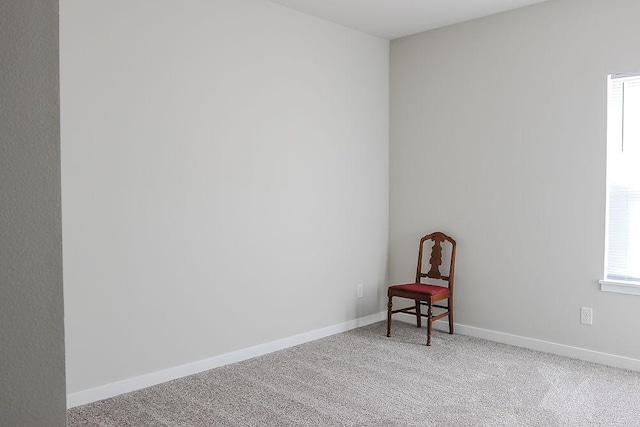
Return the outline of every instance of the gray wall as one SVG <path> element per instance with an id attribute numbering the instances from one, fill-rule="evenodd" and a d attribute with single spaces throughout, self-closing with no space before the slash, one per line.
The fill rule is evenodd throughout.
<path id="1" fill-rule="evenodd" d="M 378 313 L 386 277 L 388 237 L 388 81 L 389 42 L 261 0 L 136 0 L 62 0 L 60 30 L 63 220 L 67 383 L 70 401 L 95 388 Z M 364 298 L 356 299 L 356 284 L 364 284 Z"/>
<path id="2" fill-rule="evenodd" d="M 600 292 L 598 282 L 603 276 L 605 220 L 606 80 L 609 73 L 640 71 L 638 50 L 640 1 L 605 0 L 570 0 L 549 2 L 393 41 L 391 46 L 390 221 L 390 277 L 394 283 L 412 278 L 417 238 L 428 230 L 441 229 L 458 239 L 457 288 L 457 322 L 466 325 L 638 359 L 640 355 L 638 296 Z M 594 325 L 580 324 L 580 306 L 594 307 Z"/>
<path id="3" fill-rule="evenodd" d="M 18 1 L 2 0 L 0 4 L 0 426 L 66 426 L 61 238 L 59 97 L 58 76 L 58 1 L 22 0 Z"/>

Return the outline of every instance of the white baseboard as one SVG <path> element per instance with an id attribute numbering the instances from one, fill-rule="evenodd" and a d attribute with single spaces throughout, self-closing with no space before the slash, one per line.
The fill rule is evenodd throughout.
<path id="1" fill-rule="evenodd" d="M 455 333 L 473 337 L 529 349 L 601 364 L 618 368 L 640 371 L 640 360 L 562 344 L 495 331 L 456 323 L 454 324 Z M 408 323 L 415 324 L 415 316 L 402 313 L 394 314 L 394 320 L 402 321 Z M 434 328 L 444 331 L 448 331 L 448 321 L 439 320 L 434 323 Z"/>
<path id="2" fill-rule="evenodd" d="M 71 408 L 109 398 L 201 372 L 229 364 L 238 362 L 301 344 L 377 322 L 386 318 L 386 311 L 300 334 L 290 337 L 231 352 L 210 358 L 155 372 L 111 383 L 94 388 L 67 394 L 67 407 Z"/>

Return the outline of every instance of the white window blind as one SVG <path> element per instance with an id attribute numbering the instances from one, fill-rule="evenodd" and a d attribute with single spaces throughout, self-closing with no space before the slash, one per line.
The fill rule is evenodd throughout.
<path id="1" fill-rule="evenodd" d="M 609 80 L 607 154 L 607 231 L 605 269 L 606 280 L 640 282 L 640 73 L 621 75 L 610 75 Z"/>

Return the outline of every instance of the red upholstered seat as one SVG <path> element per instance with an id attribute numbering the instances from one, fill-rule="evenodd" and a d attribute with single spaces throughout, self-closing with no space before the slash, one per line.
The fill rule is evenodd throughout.
<path id="1" fill-rule="evenodd" d="M 448 292 L 449 290 L 447 287 L 441 286 L 418 283 L 410 283 L 408 284 L 403 284 L 390 286 L 389 289 L 411 292 L 417 293 L 425 295 L 436 295 Z"/>

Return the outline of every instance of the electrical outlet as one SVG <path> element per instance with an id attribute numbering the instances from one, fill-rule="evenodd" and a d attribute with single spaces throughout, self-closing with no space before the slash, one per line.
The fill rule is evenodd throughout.
<path id="1" fill-rule="evenodd" d="M 588 307 L 581 307 L 581 323 L 583 324 L 592 325 L 593 323 L 593 309 Z"/>
<path id="2" fill-rule="evenodd" d="M 362 298 L 363 296 L 363 289 L 364 285 L 362 284 L 357 284 L 356 287 L 356 294 L 357 298 Z"/>

